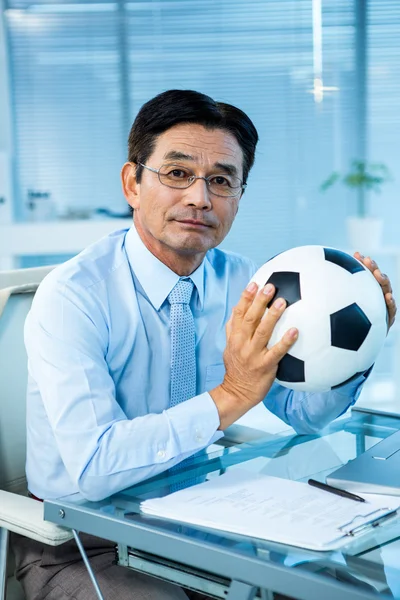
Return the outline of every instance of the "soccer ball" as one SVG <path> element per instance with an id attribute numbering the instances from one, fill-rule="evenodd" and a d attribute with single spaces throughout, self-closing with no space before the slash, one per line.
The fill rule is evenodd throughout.
<path id="1" fill-rule="evenodd" d="M 381 287 L 371 273 L 360 261 L 340 250 L 319 246 L 303 246 L 294 248 L 277 255 L 264 264 L 251 279 L 261 287 L 270 282 L 276 287 L 276 293 L 268 306 L 279 296 L 286 300 L 287 307 L 277 324 L 268 344 L 269 348 L 279 341 L 288 329 L 295 326 L 299 332 L 298 339 L 278 365 L 277 382 L 290 389 L 314 392 L 333 389 L 357 377 L 371 367 L 384 343 L 388 327 L 386 306 Z"/>

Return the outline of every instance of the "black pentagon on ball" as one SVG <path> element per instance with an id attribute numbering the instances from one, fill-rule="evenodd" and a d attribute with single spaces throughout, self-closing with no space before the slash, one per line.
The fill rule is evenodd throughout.
<path id="1" fill-rule="evenodd" d="M 325 261 L 326 260 L 333 263 L 341 267 L 347 271 L 352 274 L 365 270 L 361 263 L 360 263 L 353 257 L 344 252 L 340 251 L 336 249 L 328 248 L 324 248 Z"/>
<path id="2" fill-rule="evenodd" d="M 361 308 L 355 303 L 350 305 L 330 315 L 331 337 L 331 345 L 346 350 L 358 351 L 368 334 L 371 327 L 371 323 Z"/>
<path id="3" fill-rule="evenodd" d="M 305 365 L 304 361 L 293 356 L 287 353 L 280 361 L 278 365 L 277 374 L 277 378 L 281 381 L 290 383 L 305 382 Z"/>
<path id="4" fill-rule="evenodd" d="M 270 283 L 274 285 L 276 289 L 275 293 L 268 305 L 268 309 L 278 296 L 284 298 L 288 307 L 301 299 L 300 278 L 300 274 L 296 272 L 281 271 L 281 272 L 276 271 L 270 276 L 265 285 Z"/>

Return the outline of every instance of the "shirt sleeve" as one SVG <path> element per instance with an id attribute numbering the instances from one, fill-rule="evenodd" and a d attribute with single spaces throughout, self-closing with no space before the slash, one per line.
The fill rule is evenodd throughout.
<path id="1" fill-rule="evenodd" d="M 333 390 L 322 393 L 311 393 L 295 391 L 286 388 L 275 382 L 263 402 L 269 410 L 293 428 L 300 434 L 314 434 L 340 415 L 347 411 L 349 407 L 355 403 L 359 396 L 363 385 L 370 372 L 369 370 L 352 381 Z"/>
<path id="2" fill-rule="evenodd" d="M 163 471 L 222 437 L 223 433 L 218 431 L 219 421 L 217 409 L 209 394 L 204 393 L 159 414 L 150 414 L 129 420 L 117 402 L 114 382 L 109 372 L 107 361 L 108 342 L 107 319 L 93 295 L 58 284 L 50 289 L 45 287 L 37 293 L 25 325 L 25 341 L 28 354 L 28 369 L 37 386 L 62 460 L 71 479 L 83 496 L 89 500 L 99 500 Z"/>

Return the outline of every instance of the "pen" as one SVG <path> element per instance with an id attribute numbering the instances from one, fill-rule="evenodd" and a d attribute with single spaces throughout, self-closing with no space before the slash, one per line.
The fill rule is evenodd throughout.
<path id="1" fill-rule="evenodd" d="M 365 502 L 365 499 L 357 495 L 351 493 L 345 490 L 333 487 L 327 484 L 317 481 L 313 479 L 309 479 L 308 484 L 312 486 L 340 496 L 360 502 Z"/>

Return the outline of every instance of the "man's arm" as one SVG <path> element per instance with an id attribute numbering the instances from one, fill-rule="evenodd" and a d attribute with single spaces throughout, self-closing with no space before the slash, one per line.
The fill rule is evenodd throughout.
<path id="1" fill-rule="evenodd" d="M 222 436 L 217 430 L 219 423 L 217 409 L 206 392 L 160 414 L 150 414 L 129 420 L 116 400 L 116 390 L 107 362 L 108 342 L 107 321 L 95 296 L 60 286 L 51 285 L 38 291 L 26 322 L 25 335 L 30 374 L 38 386 L 45 410 L 62 460 L 73 483 L 86 499 L 99 500 L 138 482 L 158 474 Z"/>
<path id="2" fill-rule="evenodd" d="M 317 432 L 346 411 L 349 407 L 355 403 L 359 396 L 366 377 L 362 375 L 356 379 L 334 390 L 321 393 L 294 391 L 284 387 L 275 382 L 263 402 L 266 408 L 292 427 L 300 434 L 313 434 Z"/>

